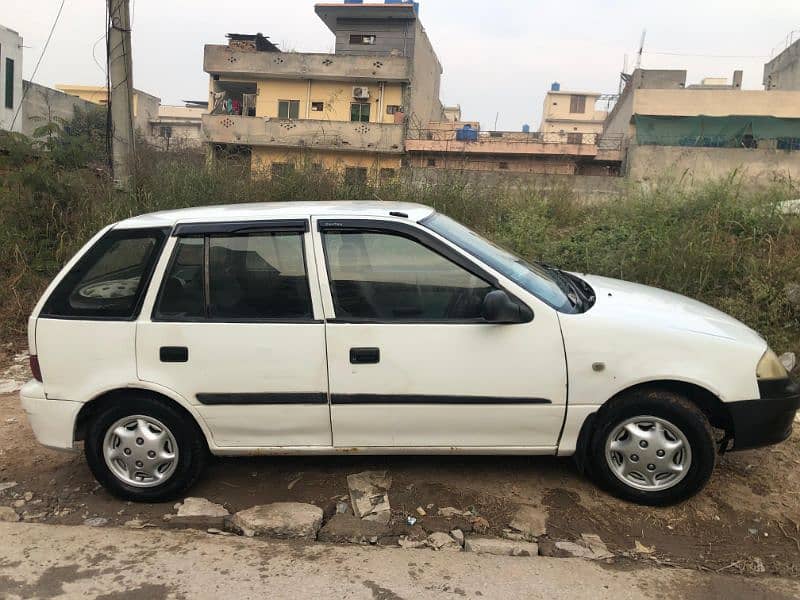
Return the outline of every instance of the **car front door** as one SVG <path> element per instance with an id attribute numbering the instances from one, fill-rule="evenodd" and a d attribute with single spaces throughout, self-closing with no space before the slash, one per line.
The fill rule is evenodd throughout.
<path id="1" fill-rule="evenodd" d="M 497 448 L 529 448 L 551 453 L 557 445 L 566 409 L 566 371 L 563 345 L 556 313 L 509 281 L 501 279 L 465 257 L 444 240 L 403 219 L 383 220 L 322 219 L 312 222 L 325 312 L 333 442 L 336 447 Z M 482 298 L 493 289 L 504 289 L 533 309 L 534 318 L 528 323 L 490 324 L 481 317 Z"/>
<path id="2" fill-rule="evenodd" d="M 150 292 L 137 328 L 136 343 L 138 378 L 168 388 L 194 404 L 207 425 L 218 448 L 309 446 L 331 446 L 331 437 L 325 350 L 325 330 L 307 220 L 231 223 L 178 224 L 155 276 L 162 283 Z"/>

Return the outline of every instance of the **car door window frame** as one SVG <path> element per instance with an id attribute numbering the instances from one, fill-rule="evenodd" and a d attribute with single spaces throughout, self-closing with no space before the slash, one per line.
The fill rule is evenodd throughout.
<path id="1" fill-rule="evenodd" d="M 281 219 L 283 220 L 186 223 L 176 225 L 171 234 L 176 240 L 172 248 L 170 257 L 164 269 L 160 274 L 159 288 L 152 305 L 150 316 L 152 322 L 173 323 L 280 323 L 299 324 L 320 323 L 324 321 L 315 318 L 314 295 L 315 291 L 311 281 L 311 277 L 316 277 L 316 269 L 310 271 L 306 240 L 309 229 L 309 219 Z M 308 294 L 310 314 L 305 317 L 226 317 L 222 318 L 208 316 L 210 275 L 210 241 L 212 237 L 230 237 L 256 235 L 260 234 L 291 233 L 296 234 L 300 239 L 302 256 Z M 199 317 L 182 317 L 157 314 L 169 275 L 180 251 L 180 238 L 203 238 L 203 299 L 207 315 Z"/>
<path id="2" fill-rule="evenodd" d="M 333 296 L 331 271 L 327 248 L 324 238 L 325 232 L 347 232 L 388 234 L 406 238 L 419 244 L 485 282 L 494 289 L 505 291 L 513 301 L 529 308 L 528 304 L 502 286 L 496 277 L 468 258 L 419 227 L 403 222 L 375 219 L 334 219 L 325 218 L 317 220 L 317 229 L 320 234 L 319 242 L 322 248 L 327 291 L 331 304 L 333 317 L 326 318 L 327 323 L 361 323 L 400 324 L 489 324 L 482 317 L 470 319 L 425 319 L 403 318 L 383 319 L 351 317 L 337 317 L 336 312 L 336 303 Z"/>

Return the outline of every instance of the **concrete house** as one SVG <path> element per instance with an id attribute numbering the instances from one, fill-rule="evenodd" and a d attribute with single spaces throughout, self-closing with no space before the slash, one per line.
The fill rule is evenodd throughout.
<path id="1" fill-rule="evenodd" d="M 209 114 L 203 116 L 203 134 L 216 156 L 234 151 L 249 157 L 253 173 L 280 173 L 303 160 L 360 181 L 369 176 L 391 176 L 401 165 L 407 131 L 441 119 L 443 110 L 439 97 L 441 65 L 418 17 L 416 6 L 410 3 L 317 4 L 314 11 L 335 36 L 335 53 L 282 52 L 263 35 L 246 36 L 230 33 L 228 45 L 205 45 L 204 69 L 210 76 Z"/>
<path id="2" fill-rule="evenodd" d="M 21 132 L 22 121 L 18 114 L 23 95 L 22 70 L 23 47 L 22 38 L 16 31 L 0 25 L 0 130 Z"/>
<path id="3" fill-rule="evenodd" d="M 764 65 L 763 84 L 766 90 L 800 90 L 800 38 L 789 45 L 781 52 L 771 60 Z"/>
<path id="4" fill-rule="evenodd" d="M 650 70 L 638 69 L 628 76 L 624 90 L 606 122 L 603 136 L 622 135 L 624 152 L 623 169 L 633 180 L 647 180 L 667 171 L 696 179 L 719 178 L 737 169 L 751 178 L 782 176 L 800 177 L 800 91 L 780 90 L 741 90 L 741 72 L 735 72 L 732 83 L 715 79 L 698 85 L 686 85 L 686 70 Z"/>
<path id="5" fill-rule="evenodd" d="M 607 111 L 598 110 L 596 106 L 602 94 L 595 92 L 584 92 L 562 91 L 558 83 L 554 83 L 546 95 L 544 100 L 540 130 L 545 141 L 579 144 L 586 143 L 592 144 L 596 143 L 597 136 L 602 133 L 604 121 L 608 115 Z"/>
<path id="6" fill-rule="evenodd" d="M 164 105 L 159 106 L 157 117 L 150 120 L 150 135 L 153 142 L 163 150 L 182 149 L 200 149 L 203 145 L 202 122 L 202 115 L 207 112 L 207 105 L 198 105 L 198 103 L 188 103 L 184 106 Z"/>

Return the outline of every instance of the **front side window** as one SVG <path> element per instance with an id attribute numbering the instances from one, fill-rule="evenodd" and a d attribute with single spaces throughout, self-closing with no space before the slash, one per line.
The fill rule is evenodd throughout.
<path id="1" fill-rule="evenodd" d="M 279 100 L 278 105 L 278 118 L 283 119 L 299 119 L 299 108 L 300 104 L 299 100 Z"/>
<path id="2" fill-rule="evenodd" d="M 245 235 L 216 235 L 180 238 L 166 274 L 154 315 L 159 320 L 192 320 L 205 319 L 216 321 L 296 319 L 312 319 L 312 306 L 304 257 L 302 234 L 291 232 L 268 232 Z"/>
<path id="3" fill-rule="evenodd" d="M 14 109 L 14 93 L 15 61 L 9 58 L 6 58 L 5 63 L 5 107 L 9 109 Z"/>
<path id="4" fill-rule="evenodd" d="M 570 113 L 584 113 L 586 108 L 586 96 L 582 95 L 574 95 L 570 97 Z"/>
<path id="5" fill-rule="evenodd" d="M 128 230 L 112 230 L 102 237 L 77 263 L 58 285 L 46 302 L 41 316 L 78 318 L 131 319 L 137 315 L 143 295 L 167 235 L 166 231 L 161 229 L 132 229 Z"/>
<path id="6" fill-rule="evenodd" d="M 337 318 L 391 321 L 451 321 L 480 320 L 483 297 L 493 289 L 491 285 L 423 245 L 414 240 L 389 232 L 351 231 L 328 231 L 323 234 L 331 291 Z"/>

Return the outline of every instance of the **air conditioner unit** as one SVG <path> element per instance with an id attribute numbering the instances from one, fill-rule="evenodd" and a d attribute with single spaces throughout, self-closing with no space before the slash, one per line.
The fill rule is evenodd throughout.
<path id="1" fill-rule="evenodd" d="M 369 99 L 370 95 L 369 94 L 369 88 L 365 87 L 353 87 L 353 97 L 357 99 Z"/>

